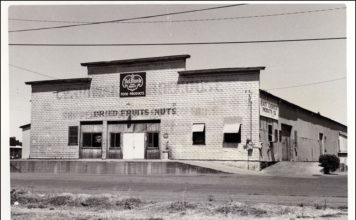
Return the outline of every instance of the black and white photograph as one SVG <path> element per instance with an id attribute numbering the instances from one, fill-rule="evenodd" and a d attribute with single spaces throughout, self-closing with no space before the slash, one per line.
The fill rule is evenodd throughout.
<path id="1" fill-rule="evenodd" d="M 355 37 L 355 3 L 346 1 L 294 2 L 195 1 L 175 2 L 162 1 L 134 2 L 127 1 L 25 2 L 1 2 L 2 65 L 1 76 L 1 141 L 1 219 L 26 220 L 176 220 L 217 220 L 248 219 L 291 220 L 302 219 L 339 220 L 354 219 L 355 99 Z"/>

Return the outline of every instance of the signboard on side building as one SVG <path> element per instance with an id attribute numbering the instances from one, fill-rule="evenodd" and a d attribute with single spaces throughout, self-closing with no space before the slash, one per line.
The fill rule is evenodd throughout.
<path id="1" fill-rule="evenodd" d="M 260 101 L 260 115 L 266 117 L 271 118 L 277 120 L 278 120 L 279 116 L 279 108 L 278 104 L 269 100 L 266 100 L 261 98 Z"/>
<path id="2" fill-rule="evenodd" d="M 132 73 L 120 74 L 120 97 L 126 97 L 145 96 L 146 94 L 146 73 L 144 72 L 140 72 L 138 73 Z"/>

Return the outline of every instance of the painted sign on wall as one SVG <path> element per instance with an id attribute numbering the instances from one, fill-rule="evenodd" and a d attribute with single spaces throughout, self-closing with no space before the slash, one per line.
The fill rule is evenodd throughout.
<path id="1" fill-rule="evenodd" d="M 126 97 L 145 96 L 146 94 L 146 74 L 145 72 L 141 72 L 139 73 L 134 73 L 120 74 L 120 97 Z"/>
<path id="2" fill-rule="evenodd" d="M 260 101 L 260 115 L 266 117 L 271 118 L 277 120 L 278 120 L 279 116 L 279 108 L 278 104 L 261 98 Z"/>

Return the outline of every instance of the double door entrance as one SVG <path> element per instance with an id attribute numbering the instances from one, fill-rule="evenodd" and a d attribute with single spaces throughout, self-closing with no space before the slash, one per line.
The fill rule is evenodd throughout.
<path id="1" fill-rule="evenodd" d="M 123 136 L 122 150 L 123 152 L 123 159 L 144 159 L 145 153 L 145 149 L 144 145 L 145 141 L 145 133 L 124 133 Z"/>
<path id="2" fill-rule="evenodd" d="M 86 122 L 81 122 L 80 131 L 80 137 L 79 158 L 92 158 L 115 159 L 160 159 L 159 139 L 160 125 L 160 120 L 137 120 L 135 121 L 109 121 L 104 124 L 100 121 Z"/>

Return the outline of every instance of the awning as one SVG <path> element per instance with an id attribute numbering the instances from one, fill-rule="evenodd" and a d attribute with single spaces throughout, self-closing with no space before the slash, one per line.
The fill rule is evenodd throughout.
<path id="1" fill-rule="evenodd" d="M 193 124 L 192 131 L 193 132 L 203 132 L 205 128 L 205 124 L 204 123 L 201 123 L 197 124 Z"/>
<path id="2" fill-rule="evenodd" d="M 226 122 L 224 125 L 223 133 L 239 133 L 240 129 L 240 125 L 242 124 L 235 122 Z"/>

